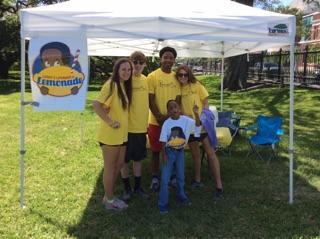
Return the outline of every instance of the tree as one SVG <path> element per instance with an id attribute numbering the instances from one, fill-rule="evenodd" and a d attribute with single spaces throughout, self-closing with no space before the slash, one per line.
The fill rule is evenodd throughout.
<path id="1" fill-rule="evenodd" d="M 0 0 L 0 55 L 0 78 L 4 79 L 8 77 L 9 70 L 11 66 L 15 63 L 19 61 L 20 57 L 20 41 L 19 43 L 20 35 L 20 25 L 18 15 L 19 10 L 23 8 L 32 7 L 36 6 L 40 4 L 51 4 L 61 2 L 61 0 L 30 0 L 26 1 L 4 0 Z"/>
<path id="2" fill-rule="evenodd" d="M 246 87 L 246 83 L 248 75 L 247 71 L 248 67 L 248 64 L 246 54 L 245 54 L 243 55 L 242 55 L 226 58 L 225 63 L 225 73 L 223 81 L 224 88 L 230 90 L 236 90 L 241 89 Z M 251 6 L 253 6 L 253 0 L 236 0 L 236 2 Z"/>
<path id="3" fill-rule="evenodd" d="M 315 3 L 319 8 L 320 6 L 320 1 L 318 0 L 304 0 L 302 1 L 308 4 L 311 3 Z"/>
<path id="4" fill-rule="evenodd" d="M 224 82 L 224 88 L 230 90 L 237 90 L 241 89 L 246 88 L 248 73 L 248 69 L 247 54 L 227 58 L 225 62 L 225 75 L 223 80 Z M 251 6 L 254 6 L 268 10 L 275 11 L 282 13 L 292 14 L 297 16 L 297 34 L 301 35 L 302 30 L 301 23 L 302 16 L 297 9 L 290 9 L 289 7 L 285 7 L 281 5 L 279 0 L 234 0 L 236 2 Z M 304 0 L 307 1 L 313 1 L 311 0 Z"/>
<path id="5" fill-rule="evenodd" d="M 303 34 L 304 29 L 303 28 L 302 20 L 303 14 L 299 9 L 295 8 L 291 8 L 288 6 L 279 6 L 276 8 L 272 9 L 273 11 L 285 14 L 295 15 L 296 17 L 296 38 L 300 39 Z"/>

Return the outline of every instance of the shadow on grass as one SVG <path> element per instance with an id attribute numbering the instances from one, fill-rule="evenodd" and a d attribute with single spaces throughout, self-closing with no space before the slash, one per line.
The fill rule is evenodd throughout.
<path id="1" fill-rule="evenodd" d="M 104 195 L 104 191 L 102 185 L 102 179 L 103 171 L 101 171 L 92 194 L 88 202 L 85 210 L 82 216 L 80 223 L 77 225 L 68 229 L 68 234 L 69 234 L 78 238 L 99 238 L 108 227 L 106 217 L 106 213 L 103 209 L 102 203 L 102 195 Z"/>
<path id="2" fill-rule="evenodd" d="M 70 236 L 78 238 L 120 238 L 118 237 L 130 238 L 134 235 L 138 235 L 139 239 L 146 233 L 144 223 L 145 220 L 151 222 L 156 208 L 154 201 L 147 201 L 136 198 L 134 198 L 134 205 L 130 204 L 130 208 L 122 212 L 106 211 L 102 203 L 102 197 L 104 194 L 104 190 L 102 184 L 102 179 L 103 171 L 101 171 L 92 194 L 83 213 L 81 220 L 77 225 L 69 227 L 68 232 L 67 232 Z M 118 184 L 122 183 L 118 179 Z M 116 193 L 118 193 L 116 188 Z M 158 220 L 159 215 L 157 215 Z M 120 191 L 122 191 L 121 187 Z"/>
<path id="3" fill-rule="evenodd" d="M 288 204 L 288 184 L 287 180 L 288 172 L 287 158 L 280 157 L 269 164 L 256 158 L 244 158 L 247 152 L 245 143 L 240 141 L 232 153 L 233 157 L 225 156 L 220 157 L 222 168 L 225 191 L 225 199 L 215 202 L 212 198 L 212 180 L 208 174 L 207 162 L 203 166 L 202 173 L 205 187 L 196 191 L 191 190 L 188 184 L 192 174 L 190 156 L 186 155 L 186 161 L 190 162 L 186 166 L 186 190 L 192 202 L 192 206 L 181 208 L 175 202 L 174 198 L 170 198 L 171 212 L 164 216 L 159 215 L 156 204 L 157 200 L 155 196 L 149 201 L 145 201 L 134 199 L 127 210 L 122 212 L 106 212 L 100 202 L 103 194 L 102 179 L 102 171 L 100 174 L 88 203 L 78 224 L 69 227 L 68 234 L 73 237 L 80 238 L 200 238 L 240 238 L 261 238 L 289 238 L 312 237 L 317 236 L 319 232 L 320 220 L 318 199 L 320 194 L 306 181 L 296 175 L 294 176 L 295 188 L 295 202 L 292 206 Z"/>

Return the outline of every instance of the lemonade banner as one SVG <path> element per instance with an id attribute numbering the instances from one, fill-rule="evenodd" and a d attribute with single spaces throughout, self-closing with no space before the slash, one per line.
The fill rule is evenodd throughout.
<path id="1" fill-rule="evenodd" d="M 29 45 L 29 68 L 32 93 L 32 100 L 37 104 L 33 104 L 34 111 L 84 111 L 88 82 L 88 65 L 87 46 L 86 39 L 78 36 L 76 38 L 56 37 L 44 38 L 46 37 L 32 38 Z"/>

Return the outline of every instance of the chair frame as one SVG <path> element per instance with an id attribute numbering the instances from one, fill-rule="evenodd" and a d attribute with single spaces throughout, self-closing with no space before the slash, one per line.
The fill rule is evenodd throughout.
<path id="1" fill-rule="evenodd" d="M 258 118 L 259 117 L 266 117 L 270 119 L 274 119 L 278 118 L 280 119 L 280 123 L 279 127 L 276 132 L 276 137 L 277 135 L 278 139 L 276 143 L 274 143 L 256 144 L 252 143 L 251 138 L 252 137 L 247 137 L 247 139 L 251 149 L 252 150 L 248 152 L 246 158 L 247 158 L 252 154 L 256 153 L 261 160 L 265 160 L 261 154 L 257 149 L 258 147 L 271 146 L 271 154 L 268 159 L 268 163 L 270 163 L 272 159 L 274 159 L 278 158 L 278 152 L 276 149 L 279 144 L 280 140 L 280 136 L 283 135 L 282 124 L 282 118 L 279 116 L 270 116 L 258 115 L 256 119 L 257 122 Z M 258 130 L 258 126 L 257 123 L 256 124 L 246 127 L 243 128 L 247 134 L 248 131 Z"/>

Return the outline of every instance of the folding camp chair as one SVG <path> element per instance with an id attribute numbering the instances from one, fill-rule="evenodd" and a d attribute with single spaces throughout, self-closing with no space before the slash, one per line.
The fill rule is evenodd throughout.
<path id="1" fill-rule="evenodd" d="M 218 141 L 218 145 L 217 150 L 220 150 L 224 152 L 226 151 L 230 156 L 231 154 L 231 148 L 234 137 L 237 135 L 240 125 L 241 116 L 237 114 L 235 112 L 227 111 L 225 112 L 218 112 L 218 121 L 216 125 L 216 130 Z"/>
<path id="2" fill-rule="evenodd" d="M 241 117 L 234 112 L 229 111 L 227 112 L 219 112 L 213 107 L 211 106 L 209 107 L 217 119 L 217 123 L 215 125 L 215 129 L 218 142 L 216 149 L 222 152 L 227 152 L 230 157 L 231 154 L 231 148 L 234 137 L 237 135 L 239 129 Z M 201 161 L 202 163 L 205 158 L 205 154 L 204 150 L 202 150 L 202 155 Z"/>
<path id="3" fill-rule="evenodd" d="M 252 153 L 256 153 L 260 159 L 264 159 L 261 154 L 258 150 L 258 147 L 264 147 L 271 150 L 271 154 L 269 157 L 269 163 L 272 158 L 277 158 L 276 147 L 280 141 L 280 137 L 283 133 L 281 128 L 282 124 L 282 118 L 278 116 L 268 116 L 258 115 L 256 119 L 256 124 L 245 128 L 243 128 L 247 131 L 257 130 L 255 135 L 248 137 L 248 139 L 251 149 L 252 150 L 248 152 L 247 157 Z"/>

